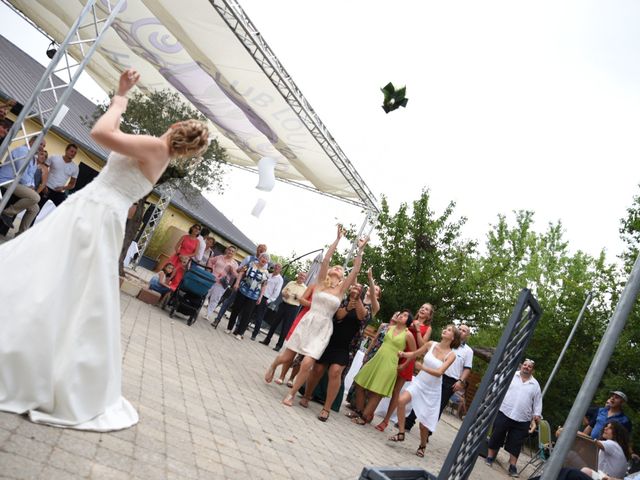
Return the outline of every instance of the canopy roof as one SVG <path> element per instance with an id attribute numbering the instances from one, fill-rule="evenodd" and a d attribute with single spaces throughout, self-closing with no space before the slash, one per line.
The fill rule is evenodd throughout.
<path id="1" fill-rule="evenodd" d="M 228 152 L 230 162 L 241 167 L 255 169 L 260 158 L 267 156 L 277 159 L 276 174 L 278 178 L 364 207 L 369 210 L 377 210 L 375 198 L 255 28 L 235 1 L 217 0 L 139 0 L 127 2 L 88 65 L 88 72 L 107 92 L 115 87 L 121 71 L 134 66 L 141 74 L 140 88 L 144 90 L 170 88 L 176 90 L 206 116 L 218 131 L 217 139 Z M 12 5 L 59 43 L 63 40 L 83 8 L 85 0 L 9 0 Z M 97 1 L 96 8 L 102 8 L 102 1 Z"/>

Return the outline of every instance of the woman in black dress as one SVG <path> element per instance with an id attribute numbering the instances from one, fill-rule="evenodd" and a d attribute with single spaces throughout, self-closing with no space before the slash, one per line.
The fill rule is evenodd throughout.
<path id="1" fill-rule="evenodd" d="M 348 297 L 342 301 L 333 319 L 333 332 L 328 344 L 322 356 L 316 363 L 305 385 L 305 394 L 300 403 L 302 407 L 307 407 L 312 394 L 324 374 L 328 370 L 328 383 L 324 406 L 317 419 L 325 422 L 329 417 L 330 409 L 340 388 L 342 373 L 349 361 L 349 349 L 352 339 L 360 331 L 361 323 L 370 317 L 370 305 L 365 306 L 361 299 L 362 285 L 354 284 L 350 288 Z"/>

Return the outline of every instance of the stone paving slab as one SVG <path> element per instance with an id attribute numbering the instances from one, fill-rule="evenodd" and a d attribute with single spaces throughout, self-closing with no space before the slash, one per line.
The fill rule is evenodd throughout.
<path id="1" fill-rule="evenodd" d="M 297 406 L 289 409 L 280 403 L 287 387 L 265 384 L 261 377 L 276 353 L 257 342 L 237 340 L 222 329 L 215 330 L 201 319 L 189 328 L 179 314 L 173 320 L 161 309 L 122 294 L 123 392 L 140 413 L 139 425 L 119 432 L 105 433 L 80 432 L 32 424 L 24 417 L 0 412 L 0 479 L 245 479 L 357 479 L 364 465 L 418 467 L 437 473 L 457 432 L 459 421 L 451 415 L 445 414 L 429 444 L 424 460 L 414 456 L 419 440 L 417 431 L 409 433 L 404 443 L 392 444 L 386 440 L 391 432 L 380 433 L 370 425 L 362 427 L 353 424 L 341 413 L 331 412 L 330 420 L 323 424 L 316 417 L 322 406 L 312 402 L 307 410 Z M 479 461 L 470 479 L 508 478 L 504 468 L 496 465 L 491 470 Z M 506 466 L 506 457 L 497 460 Z M 523 456 L 520 460 L 523 465 L 528 459 Z"/>

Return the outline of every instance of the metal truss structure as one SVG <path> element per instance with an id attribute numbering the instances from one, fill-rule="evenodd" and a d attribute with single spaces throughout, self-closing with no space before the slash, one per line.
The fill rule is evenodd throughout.
<path id="1" fill-rule="evenodd" d="M 483 379 L 437 478 L 441 480 L 464 480 L 468 478 L 474 467 L 481 445 L 486 439 L 489 428 L 504 398 L 518 366 L 529 343 L 542 313 L 540 306 L 528 289 L 523 289 L 520 295 Z"/>
<path id="2" fill-rule="evenodd" d="M 372 232 L 375 227 L 379 214 L 377 211 L 368 210 L 366 213 L 366 216 L 358 232 L 351 245 L 351 247 L 347 255 L 343 266 L 346 271 L 347 265 L 354 255 L 358 247 L 358 243 L 359 239 L 370 236 Z"/>
<path id="3" fill-rule="evenodd" d="M 154 209 L 149 219 L 144 227 L 142 234 L 137 242 L 138 254 L 135 260 L 131 265 L 134 270 L 139 265 L 140 261 L 148 246 L 157 226 L 159 225 L 163 215 L 170 203 L 174 191 L 174 187 L 169 185 L 160 187 L 156 190 L 159 195 L 159 200 L 153 207 Z"/>
<path id="4" fill-rule="evenodd" d="M 211 4 L 216 10 L 276 88 L 311 134 L 316 140 L 357 194 L 362 203 L 358 205 L 375 212 L 379 211 L 375 197 L 308 102 L 294 82 L 243 10 L 235 0 L 209 0 Z"/>
<path id="5" fill-rule="evenodd" d="M 101 9 L 95 7 L 98 0 L 88 0 L 81 13 L 74 23 L 49 64 L 28 100 L 24 104 L 22 110 L 0 146 L 0 165 L 9 164 L 16 178 L 0 185 L 7 187 L 4 195 L 0 195 L 0 213 L 4 210 L 10 198 L 45 136 L 51 127 L 60 123 L 67 110 L 65 103 L 72 92 L 75 84 L 100 42 L 104 34 L 110 27 L 126 0 L 119 0 L 113 7 L 110 1 L 100 0 Z M 30 141 L 30 148 L 26 155 L 19 158 L 9 158 L 9 148 L 12 142 Z M 24 123 L 30 119 L 34 119 L 41 125 L 41 129 L 28 134 Z M 76 55 L 80 60 L 76 61 L 68 53 L 71 48 L 76 50 Z M 68 82 L 56 75 L 65 72 Z M 106 9 L 107 17 L 101 18 L 102 8 Z"/>

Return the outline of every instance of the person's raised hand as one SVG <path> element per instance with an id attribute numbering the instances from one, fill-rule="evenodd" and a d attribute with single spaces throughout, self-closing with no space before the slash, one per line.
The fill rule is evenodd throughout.
<path id="1" fill-rule="evenodd" d="M 126 69 L 120 76 L 117 95 L 124 96 L 136 85 L 140 78 L 140 74 L 136 70 L 132 69 Z"/>
<path id="2" fill-rule="evenodd" d="M 344 234 L 344 229 L 342 225 L 343 224 L 338 224 L 337 227 L 337 239 L 341 239 Z"/>
<path id="3" fill-rule="evenodd" d="M 360 238 L 358 241 L 358 248 L 361 253 L 368 242 L 369 241 L 369 237 L 367 236 L 363 238 Z"/>
<path id="4" fill-rule="evenodd" d="M 372 272 L 372 267 L 369 267 L 368 271 L 367 269 L 367 274 L 369 282 L 372 283 L 374 282 L 373 271 Z"/>

